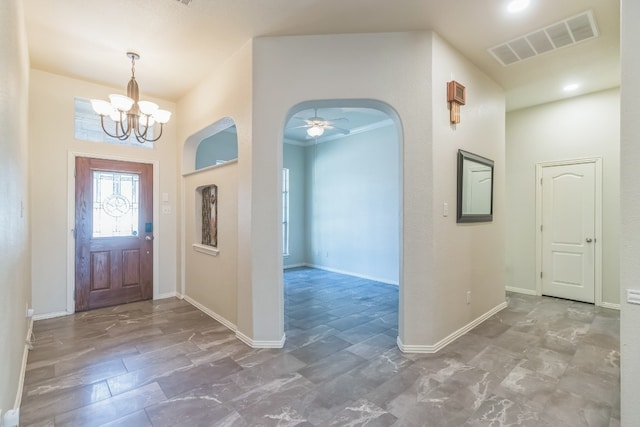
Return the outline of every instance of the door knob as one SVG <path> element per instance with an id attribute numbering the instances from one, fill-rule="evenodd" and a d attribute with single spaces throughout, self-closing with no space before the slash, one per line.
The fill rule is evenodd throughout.
<path id="1" fill-rule="evenodd" d="M 146 238 L 145 239 L 149 241 L 153 240 L 153 237 L 148 235 L 144 237 Z"/>
<path id="2" fill-rule="evenodd" d="M 586 238 L 586 242 L 589 243 L 593 242 L 592 241 L 592 238 Z"/>

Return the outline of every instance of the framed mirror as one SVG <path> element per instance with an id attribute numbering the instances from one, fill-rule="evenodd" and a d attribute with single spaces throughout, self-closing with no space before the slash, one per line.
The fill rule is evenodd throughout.
<path id="1" fill-rule="evenodd" d="M 457 166 L 457 223 L 486 222 L 492 221 L 493 213 L 493 179 L 494 161 L 475 154 L 458 149 Z"/>

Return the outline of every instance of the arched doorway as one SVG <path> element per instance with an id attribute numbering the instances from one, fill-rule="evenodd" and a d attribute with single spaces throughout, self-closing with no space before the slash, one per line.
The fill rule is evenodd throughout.
<path id="1" fill-rule="evenodd" d="M 282 191 L 282 239 L 284 275 L 284 324 L 288 348 L 311 344 L 312 340 L 330 337 L 344 345 L 356 345 L 371 338 L 394 346 L 397 337 L 401 256 L 402 133 L 398 116 L 389 105 L 373 100 L 304 101 L 290 109 L 284 129 Z"/>

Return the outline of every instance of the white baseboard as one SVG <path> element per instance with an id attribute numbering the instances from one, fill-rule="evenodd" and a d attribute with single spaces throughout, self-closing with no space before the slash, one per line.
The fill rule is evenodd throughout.
<path id="1" fill-rule="evenodd" d="M 183 299 L 189 303 L 214 319 L 229 329 L 233 332 L 237 332 L 237 326 L 222 316 L 218 314 L 194 300 L 190 297 L 185 295 Z"/>
<path id="2" fill-rule="evenodd" d="M 303 267 L 308 267 L 309 265 L 305 263 L 300 263 L 296 264 L 284 265 L 283 268 L 284 270 Z"/>
<path id="3" fill-rule="evenodd" d="M 32 317 L 34 321 L 47 319 L 59 317 L 66 316 L 73 314 L 75 314 L 71 312 L 64 311 L 62 312 L 55 312 L 40 314 L 36 314 Z"/>
<path id="4" fill-rule="evenodd" d="M 397 345 L 400 350 L 405 353 L 435 353 L 442 349 L 490 317 L 507 307 L 507 303 L 503 302 L 458 330 L 433 345 L 407 345 L 403 344 L 399 336 L 397 338 Z"/>
<path id="5" fill-rule="evenodd" d="M 600 305 L 601 307 L 606 308 L 617 310 L 621 310 L 621 305 L 619 304 L 604 302 L 603 301 Z"/>
<path id="6" fill-rule="evenodd" d="M 152 299 L 156 300 L 166 299 L 170 298 L 177 297 L 177 292 L 173 291 L 175 292 L 170 292 L 157 295 Z"/>
<path id="7" fill-rule="evenodd" d="M 360 274 L 348 271 L 341 270 L 313 264 L 304 264 L 308 267 L 340 274 L 342 274 L 360 278 L 364 279 L 397 286 L 400 284 L 396 281 L 391 281 L 384 279 L 374 277 Z"/>
<path id="8" fill-rule="evenodd" d="M 14 409 L 20 408 L 24 385 L 24 381 L 26 373 L 26 368 L 28 359 L 28 355 L 31 347 L 31 338 L 33 329 L 34 320 L 32 316 L 29 320 L 29 324 L 27 332 L 25 339 L 25 343 L 23 353 L 23 357 L 21 367 L 17 392 L 14 407 Z"/>
<path id="9" fill-rule="evenodd" d="M 284 333 L 282 337 L 279 341 L 262 341 L 254 340 L 245 335 L 239 331 L 236 331 L 236 337 L 242 341 L 246 344 L 253 348 L 264 348 L 279 349 L 283 348 L 286 340 L 286 336 Z"/>
<path id="10" fill-rule="evenodd" d="M 537 296 L 537 294 L 536 290 L 507 286 L 505 287 L 506 291 L 523 294 L 535 296 Z"/>

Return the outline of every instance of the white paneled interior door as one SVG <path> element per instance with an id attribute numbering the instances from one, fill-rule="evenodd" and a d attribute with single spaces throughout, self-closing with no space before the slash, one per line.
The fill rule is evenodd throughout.
<path id="1" fill-rule="evenodd" d="M 592 162 L 542 167 L 541 193 L 542 211 L 541 225 L 542 263 L 541 270 L 542 294 L 574 300 L 593 303 L 595 299 L 596 244 L 600 244 L 596 238 L 596 164 Z"/>

